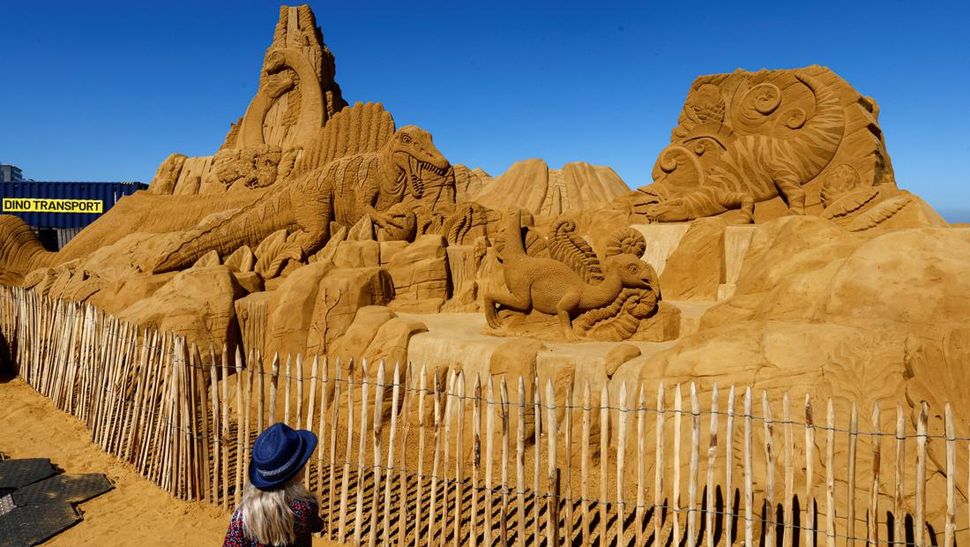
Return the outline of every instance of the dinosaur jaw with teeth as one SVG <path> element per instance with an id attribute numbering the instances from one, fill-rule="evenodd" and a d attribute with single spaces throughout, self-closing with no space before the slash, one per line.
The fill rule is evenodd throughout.
<path id="1" fill-rule="evenodd" d="M 406 176 L 410 183 L 410 188 L 412 196 L 419 199 L 424 196 L 425 188 L 425 177 L 440 178 L 446 175 L 451 166 L 446 163 L 444 167 L 438 166 L 431 162 L 419 160 L 413 156 L 408 156 L 407 169 Z"/>

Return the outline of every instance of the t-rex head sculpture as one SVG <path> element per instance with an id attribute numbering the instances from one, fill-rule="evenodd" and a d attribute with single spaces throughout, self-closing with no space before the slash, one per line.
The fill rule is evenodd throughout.
<path id="1" fill-rule="evenodd" d="M 395 164 L 404 172 L 409 190 L 414 198 L 420 199 L 424 194 L 425 184 L 424 179 L 425 173 L 429 173 L 436 177 L 444 176 L 447 171 L 451 167 L 448 161 L 433 143 L 431 134 L 416 126 L 411 125 L 403 127 L 396 131 L 390 144 L 390 153 Z"/>

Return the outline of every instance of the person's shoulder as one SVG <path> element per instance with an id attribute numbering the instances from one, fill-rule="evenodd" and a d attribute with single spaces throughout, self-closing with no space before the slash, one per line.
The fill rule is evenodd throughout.
<path id="1" fill-rule="evenodd" d="M 241 510 L 237 508 L 233 513 L 227 533 L 224 540 L 224 547 L 242 547 L 249 544 L 246 539 L 243 528 Z"/>
<path id="2" fill-rule="evenodd" d="M 302 514 L 307 514 L 316 510 L 317 506 L 316 500 L 305 498 L 298 498 L 290 501 L 290 507 L 295 513 Z"/>
<path id="3" fill-rule="evenodd" d="M 317 500 L 311 497 L 298 499 L 291 502 L 290 506 L 297 524 L 297 529 L 303 532 L 314 533 L 323 529 L 323 521 L 319 514 L 319 509 Z"/>

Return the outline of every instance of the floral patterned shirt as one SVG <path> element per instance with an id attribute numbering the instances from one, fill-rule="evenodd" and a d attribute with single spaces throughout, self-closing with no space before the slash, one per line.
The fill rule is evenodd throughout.
<path id="1" fill-rule="evenodd" d="M 295 547 L 311 547 L 311 534 L 318 532 L 323 529 L 323 522 L 318 513 L 318 506 L 316 500 L 299 499 L 291 502 L 290 507 L 294 515 L 294 527 L 296 534 L 296 542 L 291 545 Z M 267 547 L 253 539 L 246 537 L 243 525 L 241 511 L 237 508 L 232 517 L 224 542 L 224 547 Z"/>

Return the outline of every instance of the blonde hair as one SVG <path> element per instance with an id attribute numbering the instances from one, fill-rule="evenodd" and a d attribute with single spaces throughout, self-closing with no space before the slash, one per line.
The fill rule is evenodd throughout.
<path id="1" fill-rule="evenodd" d="M 294 526 L 294 515 L 290 505 L 292 501 L 300 499 L 315 500 L 315 496 L 308 492 L 301 482 L 302 472 L 277 489 L 268 491 L 259 490 L 250 483 L 246 485 L 240 505 L 244 533 L 249 538 L 266 545 L 281 546 L 295 543 L 297 539 Z"/>

